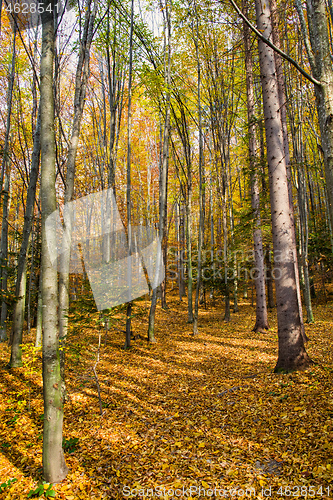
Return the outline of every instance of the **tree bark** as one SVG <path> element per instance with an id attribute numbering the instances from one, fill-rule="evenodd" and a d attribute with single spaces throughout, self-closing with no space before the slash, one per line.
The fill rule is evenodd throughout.
<path id="1" fill-rule="evenodd" d="M 75 82 L 74 111 L 70 143 L 68 152 L 64 200 L 65 205 L 73 200 L 76 159 L 79 141 L 81 124 L 85 101 L 89 72 L 90 50 L 93 36 L 93 28 L 97 7 L 97 3 L 95 0 L 92 12 L 91 9 L 92 0 L 86 0 L 85 10 L 86 14 L 82 38 L 80 41 L 80 50 L 76 72 Z M 70 254 L 65 248 L 60 257 L 59 290 L 59 308 L 58 312 L 59 320 L 59 336 L 62 346 L 61 353 L 62 377 L 64 381 L 64 349 L 68 328 L 69 288 L 69 276 Z M 72 215 L 71 211 L 64 211 L 64 225 L 69 239 L 72 235 Z M 68 245 L 68 239 L 64 238 L 65 245 Z"/>
<path id="2" fill-rule="evenodd" d="M 198 320 L 199 298 L 201 283 L 202 279 L 201 275 L 202 263 L 202 248 L 204 237 L 204 205 L 203 192 L 204 188 L 203 169 L 203 145 L 202 122 L 201 93 L 201 69 L 199 55 L 199 32 L 197 7 L 194 1 L 195 16 L 196 20 L 196 34 L 194 36 L 194 40 L 196 52 L 197 64 L 197 96 L 199 135 L 199 219 L 198 242 L 197 278 L 195 300 L 195 304 L 193 322 L 193 334 L 195 335 L 199 333 L 198 328 Z"/>
<path id="3" fill-rule="evenodd" d="M 42 214 L 42 280 L 43 320 L 43 386 L 44 408 L 43 455 L 43 470 L 45 482 L 54 483 L 60 482 L 66 477 L 68 470 L 65 461 L 62 445 L 63 433 L 63 403 L 61 387 L 61 382 L 58 319 L 58 294 L 57 271 L 53 266 L 50 260 L 48 244 L 56 248 L 56 228 L 47 235 L 45 226 L 46 218 L 56 210 L 55 167 L 54 101 L 53 84 L 54 41 L 55 37 L 53 13 L 55 8 L 54 0 L 51 0 L 51 12 L 44 11 L 42 15 L 42 50 L 40 71 L 41 135 L 41 192 Z"/>
<path id="4" fill-rule="evenodd" d="M 253 213 L 254 225 L 253 233 L 254 253 L 256 272 L 255 282 L 256 292 L 256 322 L 252 331 L 264 333 L 269 329 L 267 312 L 265 282 L 265 274 L 264 257 L 261 227 L 260 202 L 259 180 L 256 153 L 257 155 L 255 104 L 253 86 L 253 75 L 252 58 L 250 44 L 250 34 L 247 24 L 243 21 L 244 44 L 245 52 L 246 83 L 249 138 L 249 159 L 251 175 L 251 201 Z M 247 16 L 247 2 L 243 1 L 244 11 Z"/>
<path id="5" fill-rule="evenodd" d="M 159 205 L 159 236 L 162 246 L 165 260 L 166 259 L 167 239 L 167 182 L 168 174 L 169 152 L 170 118 L 171 81 L 171 26 L 170 11 L 167 3 L 165 3 L 165 28 L 167 35 L 167 60 L 165 70 L 165 80 L 167 88 L 165 107 L 165 119 L 163 135 L 163 143 L 162 162 L 160 165 L 160 182 Z M 157 287 L 153 291 L 149 316 L 148 335 L 148 342 L 155 342 L 154 329 L 155 313 L 156 309 L 157 293 Z M 164 281 L 161 285 L 162 293 L 162 307 L 166 307 L 165 293 L 166 281 L 167 278 L 165 273 Z M 161 262 L 156 262 L 158 267 L 161 265 Z M 157 261 L 161 259 L 159 255 Z"/>
<path id="6" fill-rule="evenodd" d="M 294 261 L 295 250 L 292 235 L 293 229 L 293 215 L 290 209 L 287 174 L 283 141 L 283 137 L 275 62 L 273 50 L 260 39 L 259 44 L 259 57 L 263 98 L 269 175 L 272 228 L 274 254 L 275 278 L 277 303 L 279 353 L 275 371 L 290 371 L 307 367 L 311 363 L 304 346 L 298 301 Z M 256 0 L 256 14 L 258 30 L 264 34 L 265 38 L 270 39 L 272 32 L 269 3 L 262 4 L 260 0 Z"/>
<path id="7" fill-rule="evenodd" d="M 278 91 L 283 138 L 283 144 L 285 156 L 288 184 L 289 203 L 293 221 L 292 222 L 293 229 L 292 234 L 293 244 L 292 242 L 295 274 L 298 303 L 301 326 L 303 338 L 305 342 L 308 340 L 305 334 L 301 298 L 301 294 L 299 272 L 296 243 L 296 236 L 294 216 L 294 211 L 291 179 L 290 156 L 288 135 L 285 88 L 282 63 L 282 59 L 279 53 L 274 51 L 275 62 Z M 276 47 L 280 48 L 280 41 L 278 31 L 278 22 L 276 13 L 277 9 L 276 0 L 270 0 L 272 25 L 272 40 Z"/>
<path id="8" fill-rule="evenodd" d="M 131 215 L 131 126 L 132 126 L 131 122 L 132 116 L 131 112 L 132 94 L 133 45 L 133 36 L 134 14 L 134 0 L 132 0 L 131 3 L 130 37 L 129 56 L 129 71 L 128 94 L 128 108 L 127 139 L 127 181 L 126 196 L 127 218 L 127 229 L 128 247 L 129 257 L 132 251 L 132 238 Z M 127 306 L 126 325 L 126 335 L 124 349 L 130 348 L 131 344 L 131 324 L 132 302 L 130 300 Z M 131 271 L 129 263 L 128 276 L 128 287 L 131 287 Z"/>
<path id="9" fill-rule="evenodd" d="M 0 341 L 5 341 L 7 337 L 6 326 L 5 322 L 7 318 L 7 302 L 5 296 L 7 292 L 7 281 L 8 273 L 7 268 L 8 246 L 8 218 L 10 194 L 10 178 L 9 155 L 9 145 L 11 125 L 13 90 L 15 78 L 16 46 L 16 28 L 15 26 L 13 37 L 13 50 L 10 70 L 10 74 L 7 95 L 7 110 L 6 125 L 0 177 L 0 200 L 3 196 L 3 203 L 2 224 L 1 233 L 0 256 L 0 260 L 1 292 L 2 296 L 0 318 Z"/>
<path id="10" fill-rule="evenodd" d="M 39 171 L 41 142 L 41 109 L 39 105 L 37 123 L 35 133 L 31 163 L 31 167 L 24 220 L 23 235 L 18 262 L 15 294 L 16 300 L 13 316 L 12 343 L 10 363 L 10 367 L 17 367 L 22 365 L 22 355 L 21 348 L 23 333 L 23 328 L 26 288 L 26 265 L 29 241 L 31 232 L 35 200 L 37 181 Z"/>
<path id="11" fill-rule="evenodd" d="M 333 227 L 333 71 L 327 21 L 327 13 L 325 0 L 307 0 L 307 9 L 308 31 L 307 30 L 302 7 L 300 0 L 296 0 L 295 5 L 297 9 L 304 41 L 312 73 L 316 79 L 320 81 L 320 85 L 315 86 L 316 105 L 317 109 L 322 144 L 321 144 L 324 154 L 325 175 L 328 198 L 329 214 L 331 227 Z"/>

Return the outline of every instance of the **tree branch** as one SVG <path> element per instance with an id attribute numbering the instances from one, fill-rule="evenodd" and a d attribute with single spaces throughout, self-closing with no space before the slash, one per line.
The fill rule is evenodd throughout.
<path id="1" fill-rule="evenodd" d="M 235 10 L 241 17 L 249 27 L 256 35 L 258 37 L 265 43 L 275 51 L 282 57 L 292 64 L 305 78 L 315 85 L 321 87 L 321 82 L 317 80 L 309 74 L 292 58 L 273 44 L 272 42 L 265 37 L 260 32 L 247 18 L 242 12 L 237 5 L 234 0 L 229 0 Z"/>

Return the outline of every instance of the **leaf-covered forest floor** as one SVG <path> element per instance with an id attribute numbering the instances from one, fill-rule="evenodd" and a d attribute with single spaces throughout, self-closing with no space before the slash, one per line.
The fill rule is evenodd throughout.
<path id="1" fill-rule="evenodd" d="M 333 303 L 314 306 L 316 323 L 305 328 L 310 339 L 307 347 L 308 353 L 317 364 L 305 371 L 285 375 L 272 373 L 277 357 L 277 341 L 275 313 L 270 314 L 270 331 L 266 334 L 251 333 L 255 318 L 255 308 L 248 303 L 241 303 L 239 313 L 233 314 L 230 324 L 222 321 L 223 304 L 219 300 L 200 311 L 200 336 L 192 337 L 192 325 L 187 324 L 186 300 L 180 304 L 176 295 L 168 294 L 169 310 L 163 311 L 158 305 L 156 320 L 156 344 L 148 345 L 146 341 L 148 303 L 143 300 L 134 304 L 133 330 L 136 337 L 129 351 L 121 350 L 124 340 L 124 313 L 115 317 L 107 336 L 98 323 L 98 312 L 90 316 L 90 326 L 72 318 L 67 348 L 67 385 L 69 400 L 65 405 L 64 435 L 66 461 L 70 471 L 64 482 L 54 486 L 56 498 L 69 500 L 106 498 L 115 499 L 144 497 L 173 498 L 209 497 L 214 498 L 240 498 L 244 489 L 244 498 L 286 498 L 290 496 L 305 496 L 323 499 L 333 497 L 333 364 L 331 352 L 333 333 Z M 42 429 L 43 423 L 41 354 L 37 353 L 34 363 L 9 372 L 5 367 L 9 359 L 9 346 L 2 344 L 0 359 L 0 483 L 16 477 L 17 481 L 3 490 L 2 499 L 24 499 L 42 478 Z M 102 334 L 99 363 L 97 367 L 103 411 L 100 417 L 97 389 L 92 369 L 96 361 L 99 330 Z M 31 338 L 25 338 L 28 360 L 29 340 L 33 341 L 33 331 Z"/>

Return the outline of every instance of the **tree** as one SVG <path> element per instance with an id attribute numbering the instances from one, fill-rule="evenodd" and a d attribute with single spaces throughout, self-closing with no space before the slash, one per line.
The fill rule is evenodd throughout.
<path id="1" fill-rule="evenodd" d="M 53 87 L 53 71 L 55 36 L 53 12 L 55 8 L 55 0 L 47 1 L 51 6 L 51 12 L 45 9 L 42 15 L 42 47 L 40 71 L 40 79 L 41 131 L 41 195 L 42 217 L 42 289 L 43 311 L 43 387 L 44 409 L 43 452 L 43 468 L 44 478 L 47 482 L 56 483 L 62 481 L 66 476 L 68 471 L 65 461 L 62 445 L 63 413 L 62 384 L 60 366 L 59 335 L 58 324 L 58 293 L 57 270 L 51 263 L 49 252 L 49 247 L 57 248 L 55 227 L 46 233 L 46 220 L 56 209 L 55 168 L 54 100 Z M 41 6 L 47 2 L 40 2 Z"/>
<path id="2" fill-rule="evenodd" d="M 16 302 L 14 308 L 12 332 L 12 347 L 11 352 L 10 367 L 14 367 L 21 366 L 22 362 L 22 353 L 21 348 L 23 332 L 23 325 L 25 304 L 26 288 L 26 276 L 27 256 L 29 241 L 32 225 L 33 213 L 35 202 L 36 189 L 39 170 L 40 158 L 40 141 L 41 127 L 40 106 L 39 108 L 37 122 L 34 138 L 34 143 L 32 155 L 31 167 L 27 197 L 23 231 L 23 237 L 18 260 L 16 284 L 15 294 L 16 298 Z"/>
<path id="3" fill-rule="evenodd" d="M 85 102 L 87 85 L 89 73 L 90 50 L 93 37 L 93 30 L 97 7 L 97 3 L 95 0 L 91 11 L 92 0 L 86 0 L 85 7 L 85 18 L 82 36 L 80 39 L 80 48 L 75 78 L 74 113 L 68 152 L 64 200 L 65 204 L 72 201 L 74 193 L 74 185 L 76 158 L 79 141 L 81 124 Z M 59 290 L 59 306 L 58 310 L 59 322 L 59 336 L 62 345 L 61 354 L 61 359 L 62 379 L 64 380 L 64 348 L 66 340 L 68 325 L 69 291 L 69 275 L 70 253 L 65 248 L 60 257 Z M 64 225 L 69 239 L 71 239 L 72 233 L 72 228 L 71 211 L 64 211 Z M 68 240 L 64 238 L 64 245 L 68 245 Z"/>
<path id="4" fill-rule="evenodd" d="M 243 21 L 244 42 L 245 56 L 246 83 L 247 99 L 249 139 L 249 157 L 251 176 L 251 199 L 253 214 L 253 221 L 254 227 L 253 231 L 254 253 L 255 264 L 257 273 L 255 278 L 256 296 L 256 322 L 253 331 L 263 333 L 269 328 L 268 323 L 265 284 L 265 278 L 264 257 L 261 226 L 260 203 L 259 180 L 258 169 L 256 155 L 257 150 L 256 131 L 256 120 L 254 106 L 255 106 L 253 84 L 253 77 L 252 58 L 250 44 L 250 37 L 248 25 Z M 245 6 L 244 11 L 247 12 L 247 2 L 244 2 Z"/>
<path id="5" fill-rule="evenodd" d="M 13 91 L 15 76 L 16 52 L 16 28 L 15 26 L 13 36 L 12 57 L 11 61 L 9 82 L 7 94 L 7 111 L 5 135 L 4 145 L 2 153 L 2 159 L 0 185 L 0 191 L 3 196 L 2 226 L 1 231 L 0 256 L 0 268 L 1 284 L 0 289 L 2 297 L 1 301 L 0 324 L 0 341 L 6 340 L 6 327 L 5 323 L 7 316 L 7 301 L 5 297 L 7 290 L 7 282 L 8 272 L 7 268 L 8 246 L 8 217 L 10 194 L 10 174 L 9 147 L 12 109 Z"/>
<path id="6" fill-rule="evenodd" d="M 129 52 L 129 69 L 128 92 L 128 102 L 127 125 L 127 175 L 126 198 L 127 231 L 129 256 L 132 251 L 133 236 L 132 233 L 132 217 L 131 182 L 131 147 L 132 107 L 132 89 L 133 67 L 133 37 L 134 15 L 134 0 L 131 0 L 131 12 Z M 126 322 L 126 330 L 125 349 L 130 348 L 131 342 L 131 326 L 132 304 L 132 300 L 130 300 L 127 305 Z M 128 287 L 131 287 L 131 268 L 130 259 L 128 259 L 128 269 L 127 271 Z"/>
<path id="7" fill-rule="evenodd" d="M 166 249 L 167 241 L 167 184 L 169 157 L 170 102 L 171 96 L 170 92 L 171 80 L 171 26 L 170 11 L 167 1 L 165 4 L 165 26 L 167 34 L 167 54 L 165 68 L 165 79 L 167 90 L 165 108 L 165 118 L 163 136 L 163 149 L 160 170 L 160 182 L 159 205 L 159 237 L 162 243 L 163 249 Z M 152 295 L 149 317 L 148 334 L 148 341 L 153 342 L 155 341 L 154 332 L 154 326 L 157 296 L 157 287 L 154 287 Z M 157 259 L 157 266 L 159 268 L 163 257 L 158 254 Z M 164 282 L 164 302 L 165 300 L 165 292 L 166 276 Z M 166 258 L 166 252 L 164 254 Z"/>
<path id="8" fill-rule="evenodd" d="M 333 226 L 333 70 L 331 56 L 331 50 L 329 38 L 326 3 L 324 0 L 307 0 L 306 4 L 308 24 L 307 30 L 302 7 L 300 0 L 296 0 L 295 3 L 299 16 L 305 46 L 313 76 L 318 80 L 319 84 L 315 86 L 316 103 L 324 158 L 325 172 L 328 198 L 329 212 L 331 227 Z"/>
<path id="9" fill-rule="evenodd" d="M 288 371 L 305 368 L 310 365 L 311 361 L 306 352 L 303 340 L 301 320 L 299 312 L 294 262 L 295 244 L 292 237 L 293 227 L 293 214 L 290 209 L 287 173 L 283 143 L 283 136 L 274 52 L 263 40 L 259 38 L 259 57 L 264 110 L 268 168 L 269 174 L 271 212 L 275 270 L 278 274 L 275 279 L 277 307 L 279 347 L 278 358 L 275 371 Z M 269 3 L 262 4 L 260 0 L 256 0 L 256 16 L 258 29 L 266 39 L 270 39 L 272 32 Z"/>

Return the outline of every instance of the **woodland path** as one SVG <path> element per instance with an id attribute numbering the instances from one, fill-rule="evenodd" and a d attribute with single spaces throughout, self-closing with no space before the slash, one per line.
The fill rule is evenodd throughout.
<path id="1" fill-rule="evenodd" d="M 255 320 L 255 308 L 246 302 L 240 304 L 240 312 L 232 315 L 231 323 L 221 321 L 222 305 L 219 300 L 199 312 L 200 336 L 192 337 L 192 325 L 187 324 L 186 302 L 179 304 L 176 295 L 168 294 L 170 310 L 162 311 L 158 305 L 156 321 L 156 344 L 146 345 L 148 302 L 135 302 L 133 325 L 135 338 L 130 351 L 122 351 L 124 314 L 120 311 L 106 339 L 103 331 L 99 363 L 97 367 L 104 414 L 100 416 L 96 384 L 91 367 L 95 364 L 98 342 L 97 313 L 90 315 L 90 324 L 72 318 L 67 351 L 67 386 L 70 398 L 65 405 L 64 428 L 66 459 L 70 472 L 63 483 L 55 486 L 56 498 L 68 500 L 102 498 L 118 499 L 129 498 L 128 491 L 137 489 L 132 498 L 140 498 L 140 489 L 158 488 L 175 493 L 167 498 L 192 498 L 188 488 L 192 485 L 192 497 L 196 498 L 194 486 L 202 491 L 217 488 L 211 498 L 221 498 L 232 493 L 241 496 L 240 489 L 256 488 L 251 498 L 262 498 L 262 489 L 272 488 L 270 498 L 287 498 L 290 485 L 293 493 L 315 491 L 313 498 L 330 498 L 326 491 L 333 479 L 332 447 L 333 437 L 333 365 L 331 351 L 333 328 L 332 317 L 333 303 L 314 307 L 316 323 L 307 327 L 309 339 L 308 353 L 317 364 L 307 371 L 284 375 L 272 373 L 277 357 L 276 322 L 270 317 L 271 330 L 266 334 L 251 333 Z M 8 359 L 8 346 L 1 345 L 0 385 L 1 396 L 0 417 L 0 483 L 16 477 L 18 481 L 2 491 L 3 499 L 24 499 L 41 478 L 42 438 L 42 386 L 40 353 L 33 363 L 12 371 L 4 369 Z"/>

